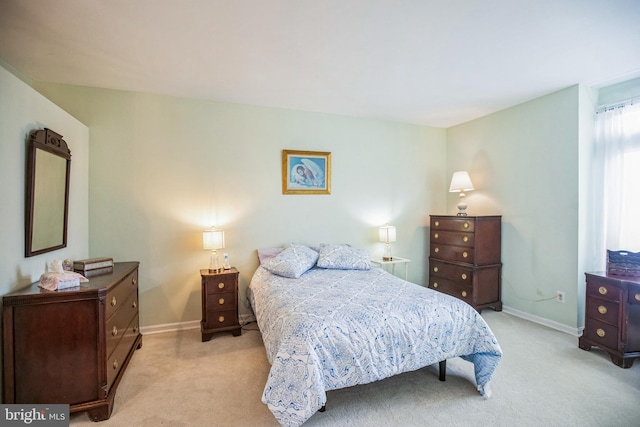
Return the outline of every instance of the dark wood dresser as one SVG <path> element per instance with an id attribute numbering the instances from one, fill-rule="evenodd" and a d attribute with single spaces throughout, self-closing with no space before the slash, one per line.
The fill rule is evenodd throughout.
<path id="1" fill-rule="evenodd" d="M 241 328 L 238 317 L 238 279 L 239 273 L 237 269 L 233 267 L 231 269 L 214 272 L 204 269 L 200 270 L 202 285 L 202 306 L 201 337 L 203 342 L 209 341 L 214 333 L 226 331 L 231 331 L 234 337 L 241 335 Z"/>
<path id="2" fill-rule="evenodd" d="M 138 302 L 138 262 L 114 263 L 113 273 L 89 277 L 89 281 L 77 288 L 55 291 L 44 290 L 36 283 L 22 290 L 3 296 L 4 402 L 10 404 L 70 404 L 70 412 L 87 411 L 93 422 L 110 418 L 117 387 L 135 350 L 142 345 L 142 336 L 139 331 Z"/>
<path id="3" fill-rule="evenodd" d="M 497 311 L 502 311 L 501 294 L 501 216 L 444 216 L 430 215 L 430 226 L 429 288 L 454 296 L 468 303 L 478 311 L 489 307 Z"/>
<path id="4" fill-rule="evenodd" d="M 640 357 L 640 277 L 628 276 L 609 275 L 605 272 L 586 273 L 586 290 L 585 327 L 582 335 L 579 339 L 579 348 L 589 351 L 593 345 L 608 353 L 613 363 L 623 368 L 628 368 L 632 366 L 635 359 Z"/>

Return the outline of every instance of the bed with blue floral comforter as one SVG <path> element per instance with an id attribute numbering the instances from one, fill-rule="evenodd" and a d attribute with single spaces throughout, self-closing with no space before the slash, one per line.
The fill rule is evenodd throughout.
<path id="1" fill-rule="evenodd" d="M 484 397 L 489 397 L 488 384 L 501 358 L 501 349 L 493 333 L 480 315 L 469 305 L 455 298 L 403 280 L 375 266 L 367 270 L 351 270 L 312 268 L 298 278 L 289 278 L 274 274 L 260 266 L 253 276 L 247 293 L 258 323 L 271 367 L 262 400 L 283 426 L 299 426 L 326 404 L 326 391 L 367 383 L 434 364 L 450 358 L 460 357 L 473 363 L 477 388 Z"/>

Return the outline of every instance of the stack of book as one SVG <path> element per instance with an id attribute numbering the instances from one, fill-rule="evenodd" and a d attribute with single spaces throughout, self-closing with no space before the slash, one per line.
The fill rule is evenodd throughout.
<path id="1" fill-rule="evenodd" d="M 74 261 L 73 266 L 74 271 L 83 275 L 86 277 L 102 274 L 111 273 L 113 270 L 113 259 L 109 257 L 101 257 L 97 258 L 94 258 Z"/>

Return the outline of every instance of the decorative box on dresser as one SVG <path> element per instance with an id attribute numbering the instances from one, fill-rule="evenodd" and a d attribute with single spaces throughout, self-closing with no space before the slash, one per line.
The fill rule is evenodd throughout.
<path id="1" fill-rule="evenodd" d="M 136 349 L 142 346 L 142 336 L 139 331 L 138 302 L 138 262 L 115 263 L 112 273 L 92 276 L 78 288 L 50 291 L 40 288 L 37 283 L 3 297 L 4 401 L 9 404 L 70 404 L 70 413 L 86 411 L 93 421 L 107 420 L 112 412 L 116 390 Z"/>
<path id="2" fill-rule="evenodd" d="M 612 275 L 602 272 L 586 273 L 586 290 L 585 327 L 582 335 L 579 339 L 579 348 L 589 351 L 593 345 L 607 352 L 613 363 L 623 368 L 628 368 L 632 366 L 635 359 L 640 357 L 640 277 Z"/>
<path id="3" fill-rule="evenodd" d="M 484 308 L 491 308 L 497 311 L 502 311 L 501 294 L 501 216 L 460 216 L 430 215 L 430 226 L 429 288 L 454 296 L 468 303 L 480 312 Z"/>
<path id="4" fill-rule="evenodd" d="M 231 331 L 234 337 L 241 335 L 241 328 L 238 317 L 238 277 L 239 273 L 237 269 L 233 267 L 231 269 L 223 270 L 216 272 L 211 272 L 207 269 L 200 270 L 202 282 L 202 311 L 201 332 L 202 342 L 209 341 L 214 333 L 227 331 Z"/>

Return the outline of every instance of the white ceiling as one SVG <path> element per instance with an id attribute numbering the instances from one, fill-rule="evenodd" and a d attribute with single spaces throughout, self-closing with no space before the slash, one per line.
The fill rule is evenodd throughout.
<path id="1" fill-rule="evenodd" d="M 0 0 L 0 60 L 27 80 L 108 88 L 391 120 L 441 127 L 452 126 L 578 83 L 597 87 L 640 76 L 640 0 L 202 0 Z"/>

